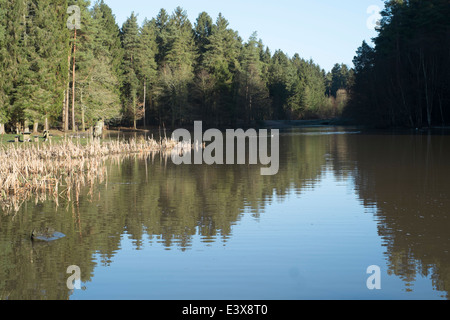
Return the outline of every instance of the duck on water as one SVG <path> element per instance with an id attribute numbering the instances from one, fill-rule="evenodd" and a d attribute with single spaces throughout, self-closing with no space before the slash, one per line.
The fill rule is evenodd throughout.
<path id="1" fill-rule="evenodd" d="M 63 233 L 55 231 L 53 228 L 48 227 L 41 230 L 36 230 L 34 229 L 31 234 L 31 239 L 32 241 L 49 242 L 57 240 L 62 238 L 66 236 Z"/>

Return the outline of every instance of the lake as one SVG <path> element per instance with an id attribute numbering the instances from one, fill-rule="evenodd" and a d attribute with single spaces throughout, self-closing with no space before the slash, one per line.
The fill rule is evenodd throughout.
<path id="1" fill-rule="evenodd" d="M 157 156 L 133 155 L 107 160 L 107 181 L 84 187 L 77 200 L 62 198 L 57 202 L 32 199 L 23 203 L 17 211 L 0 211 L 0 299 L 104 299 L 207 300 L 394 299 L 448 299 L 450 286 L 450 135 L 443 133 L 384 132 L 334 127 L 312 127 L 281 130 L 280 135 L 280 166 L 277 176 L 261 176 L 259 165 L 174 165 L 171 160 Z M 50 226 L 67 236 L 51 243 L 30 242 L 31 230 Z M 68 289 L 68 266 L 78 266 L 81 279 L 80 289 Z M 367 283 L 372 274 L 367 272 L 369 266 L 379 266 L 379 289 L 369 290 Z"/>

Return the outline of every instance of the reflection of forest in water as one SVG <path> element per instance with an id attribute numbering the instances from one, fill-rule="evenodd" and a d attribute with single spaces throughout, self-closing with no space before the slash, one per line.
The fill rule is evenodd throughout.
<path id="1" fill-rule="evenodd" d="M 349 137 L 347 144 L 351 150 L 349 154 L 357 164 L 355 172 L 355 181 L 359 197 L 366 203 L 376 203 L 378 210 L 376 218 L 380 235 L 386 248 L 389 272 L 398 276 L 411 286 L 418 275 L 430 277 L 436 290 L 447 292 L 447 299 L 450 288 L 450 182 L 450 148 L 450 136 L 442 135 L 397 135 L 391 136 L 371 135 Z"/>
<path id="2" fill-rule="evenodd" d="M 0 216 L 0 298 L 21 299 L 68 299 L 66 267 L 77 264 L 83 271 L 81 280 L 87 283 L 93 276 L 96 255 L 101 256 L 102 264 L 108 265 L 118 251 L 124 234 L 131 238 L 137 250 L 147 242 L 170 249 L 189 251 L 194 238 L 199 237 L 205 244 L 216 241 L 225 243 L 232 235 L 232 230 L 246 211 L 256 219 L 273 200 L 282 201 L 289 193 L 301 197 L 302 190 L 313 189 L 316 182 L 320 181 L 326 168 L 332 169 L 338 179 L 345 180 L 349 176 L 354 177 L 355 187 L 362 202 L 369 206 L 376 204 L 378 210 L 376 218 L 386 251 L 390 271 L 410 283 L 417 273 L 430 276 L 436 289 L 448 292 L 450 283 L 449 239 L 447 214 L 450 208 L 448 178 L 450 178 L 448 136 L 374 135 L 352 134 L 314 134 L 314 130 L 305 134 L 298 132 L 282 135 L 280 141 L 280 172 L 274 176 L 260 176 L 260 166 L 174 166 L 170 159 L 131 157 L 111 160 L 108 165 L 108 182 L 93 188 L 86 187 L 78 202 L 69 202 L 61 199 L 58 208 L 51 201 L 39 204 L 29 201 L 16 213 L 5 213 Z M 65 238 L 47 245 L 32 245 L 28 238 L 30 230 L 49 225 L 66 234 Z"/>

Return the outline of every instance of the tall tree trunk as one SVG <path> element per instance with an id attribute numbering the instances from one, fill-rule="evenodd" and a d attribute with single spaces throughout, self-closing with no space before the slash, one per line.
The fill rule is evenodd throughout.
<path id="1" fill-rule="evenodd" d="M 63 103 L 62 114 L 63 130 L 63 131 L 67 131 L 65 129 L 66 127 L 65 126 L 66 122 L 65 124 L 66 114 L 66 98 L 67 92 L 68 91 L 64 90 L 64 96 Z"/>
<path id="2" fill-rule="evenodd" d="M 249 122 L 250 117 L 249 114 L 249 109 L 248 105 L 249 97 L 249 89 L 248 85 L 246 85 L 245 98 L 245 121 L 247 125 Z"/>
<path id="3" fill-rule="evenodd" d="M 5 133 L 5 124 L 4 123 L 0 123 L 0 135 L 4 135 Z"/>
<path id="4" fill-rule="evenodd" d="M 134 109 L 133 116 L 133 127 L 136 131 L 137 127 L 137 120 L 136 111 L 137 113 L 136 106 L 136 98 L 134 94 L 133 97 L 133 111 Z"/>
<path id="5" fill-rule="evenodd" d="M 401 54 L 399 42 L 399 37 L 397 34 L 396 43 L 396 69 L 397 83 L 399 90 L 400 88 L 400 93 L 402 104 L 409 121 L 411 127 L 414 127 L 414 123 L 411 110 L 408 106 L 402 84 L 403 84 L 403 80 L 401 76 Z"/>
<path id="6" fill-rule="evenodd" d="M 33 133 L 38 133 L 38 129 L 39 123 L 36 119 L 33 124 Z"/>
<path id="7" fill-rule="evenodd" d="M 144 130 L 146 127 L 146 81 L 144 81 L 144 95 L 143 112 L 143 116 Z"/>
<path id="8" fill-rule="evenodd" d="M 63 128 L 66 133 L 69 129 L 69 111 L 70 91 L 70 68 L 71 56 L 70 51 L 69 49 L 68 60 L 68 67 L 67 82 L 67 86 L 65 94 L 64 108 L 63 117 L 64 126 Z"/>
<path id="9" fill-rule="evenodd" d="M 83 107 L 82 106 L 81 113 L 82 127 L 82 131 L 85 132 L 85 111 Z"/>
<path id="10" fill-rule="evenodd" d="M 427 121 L 428 127 L 431 127 L 431 114 L 429 98 L 428 91 L 428 82 L 427 73 L 425 65 L 425 60 L 422 48 L 420 51 L 420 59 L 422 67 L 424 82 L 425 89 L 424 87 L 425 95 L 426 107 Z"/>
<path id="11" fill-rule="evenodd" d="M 74 30 L 74 43 L 73 60 L 72 87 L 72 131 L 74 132 L 76 131 L 75 114 L 75 82 L 76 76 L 75 76 L 76 56 L 76 39 L 77 35 L 76 28 Z"/>
<path id="12" fill-rule="evenodd" d="M 445 124 L 444 116 L 443 112 L 442 103 L 442 98 L 440 94 L 439 94 L 438 98 L 439 102 L 440 113 L 441 119 L 441 123 L 443 127 Z"/>
<path id="13" fill-rule="evenodd" d="M 80 98 L 81 110 L 82 129 L 82 130 L 84 133 L 86 128 L 85 123 L 85 108 L 83 104 L 83 89 L 81 88 Z"/>

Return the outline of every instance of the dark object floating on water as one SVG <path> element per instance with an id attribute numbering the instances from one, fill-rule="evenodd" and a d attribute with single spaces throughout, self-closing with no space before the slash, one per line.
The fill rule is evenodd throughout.
<path id="1" fill-rule="evenodd" d="M 31 240 L 34 241 L 49 242 L 57 240 L 62 238 L 66 236 L 62 233 L 58 232 L 51 228 L 47 228 L 38 231 L 34 229 L 31 235 Z"/>

